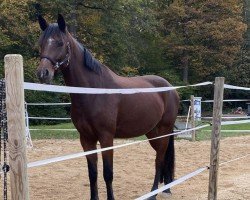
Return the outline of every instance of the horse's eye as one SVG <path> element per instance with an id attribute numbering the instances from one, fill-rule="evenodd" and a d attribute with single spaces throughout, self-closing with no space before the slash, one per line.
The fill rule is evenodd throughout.
<path id="1" fill-rule="evenodd" d="M 58 47 L 63 46 L 63 42 L 61 41 L 57 41 L 57 46 L 60 46 Z"/>

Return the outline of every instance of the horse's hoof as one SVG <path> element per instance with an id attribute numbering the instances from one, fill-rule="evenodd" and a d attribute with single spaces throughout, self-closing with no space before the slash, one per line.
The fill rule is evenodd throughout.
<path id="1" fill-rule="evenodd" d="M 164 192 L 160 193 L 160 196 L 166 198 L 168 198 L 172 196 L 172 193 L 170 192 Z"/>
<path id="2" fill-rule="evenodd" d="M 156 200 L 156 196 L 151 197 L 147 198 L 147 200 Z"/>

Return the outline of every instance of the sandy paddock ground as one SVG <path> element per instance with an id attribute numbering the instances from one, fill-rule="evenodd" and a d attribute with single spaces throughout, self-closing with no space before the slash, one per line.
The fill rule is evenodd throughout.
<path id="1" fill-rule="evenodd" d="M 29 178 L 30 200 L 60 200 L 89 199 L 89 186 L 86 158 L 79 158 L 30 169 L 28 170 Z M 154 174 L 154 165 L 155 153 L 148 143 L 142 143 L 115 150 L 114 157 L 114 192 L 117 200 L 125 200 L 134 199 L 148 192 L 152 186 Z M 219 176 L 218 199 L 229 200 L 250 199 L 250 156 L 223 166 L 220 170 Z M 200 167 L 206 166 L 209 162 L 210 146 L 210 141 L 192 142 L 185 140 L 175 141 L 176 149 L 176 178 L 180 177 L 194 171 Z M 56 156 L 79 152 L 82 150 L 78 140 L 38 140 L 34 141 L 34 148 L 28 151 L 28 158 L 29 162 L 49 158 Z M 183 183 L 172 188 L 173 195 L 167 199 L 176 200 L 185 199 L 190 200 L 207 199 L 208 181 L 208 170 Z M 220 158 L 221 162 L 250 153 L 250 135 L 245 137 L 227 138 L 221 140 L 221 147 Z M 99 154 L 99 175 L 98 179 L 99 193 L 100 200 L 106 199 L 106 191 L 105 184 L 102 177 L 102 166 L 101 157 Z M 125 143 L 129 141 L 123 140 L 116 140 L 115 144 Z M 158 195 L 157 199 L 160 200 L 166 199 Z"/>

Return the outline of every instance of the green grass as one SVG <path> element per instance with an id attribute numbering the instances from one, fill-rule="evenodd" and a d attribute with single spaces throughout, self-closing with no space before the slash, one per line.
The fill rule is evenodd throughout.
<path id="1" fill-rule="evenodd" d="M 76 131 L 52 131 L 44 130 L 34 131 L 30 130 L 32 139 L 79 139 L 79 133 Z M 72 123 L 61 123 L 63 124 L 51 125 L 47 125 L 31 126 L 30 129 L 74 129 L 74 127 Z M 211 127 L 206 127 L 206 128 L 196 131 L 197 132 L 196 136 L 196 140 L 200 141 L 201 140 L 209 140 L 211 136 Z M 222 130 L 250 130 L 250 124 L 239 124 L 235 125 L 230 125 L 222 126 Z M 238 136 L 249 135 L 249 133 L 239 132 L 222 132 L 222 137 L 233 137 Z M 137 140 L 142 140 L 147 138 L 145 136 L 141 136 L 134 139 Z"/>
<path id="2" fill-rule="evenodd" d="M 76 130 L 74 131 L 66 131 L 68 130 L 63 131 L 59 130 L 61 131 L 55 130 L 57 131 L 41 130 L 30 130 L 31 135 L 32 139 L 77 139 L 79 138 L 79 134 Z M 51 125 L 44 125 L 34 126 L 30 126 L 30 129 L 75 129 L 74 125 L 71 123 L 61 123 L 63 124 Z"/>
<path id="3" fill-rule="evenodd" d="M 248 135 L 250 134 L 249 132 L 223 132 L 223 130 L 250 130 L 250 124 L 244 123 L 246 124 L 225 125 L 224 124 L 221 128 L 221 136 L 222 138 L 227 137 L 232 137 Z M 200 141 L 201 140 L 209 140 L 211 137 L 211 131 L 212 127 L 211 126 L 197 131 L 196 138 L 196 140 Z"/>

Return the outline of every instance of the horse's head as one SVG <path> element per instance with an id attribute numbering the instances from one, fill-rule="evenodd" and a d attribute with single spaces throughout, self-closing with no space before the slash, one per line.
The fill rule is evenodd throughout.
<path id="1" fill-rule="evenodd" d="M 43 32 L 39 39 L 40 53 L 40 62 L 39 66 L 37 70 L 37 76 L 41 83 L 50 83 L 54 76 L 55 71 L 60 68 L 68 67 L 70 60 L 70 44 L 68 39 L 69 33 L 67 30 L 65 21 L 62 15 L 58 15 L 57 23 L 52 24 L 48 24 L 45 19 L 41 16 L 38 17 L 40 27 Z"/>

